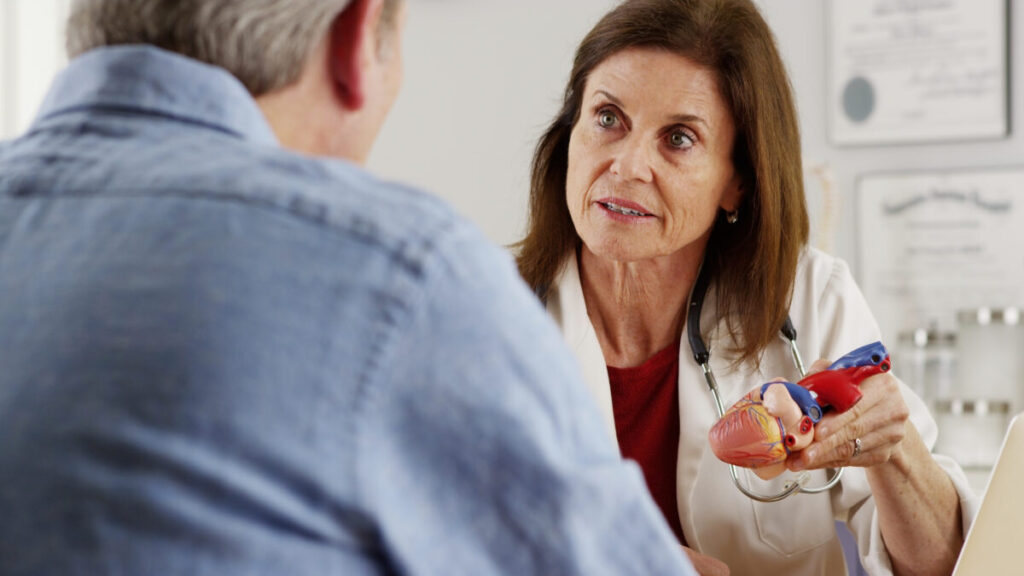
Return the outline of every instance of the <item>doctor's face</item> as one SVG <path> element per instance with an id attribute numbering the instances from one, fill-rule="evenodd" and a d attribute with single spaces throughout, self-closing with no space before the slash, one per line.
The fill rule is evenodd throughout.
<path id="1" fill-rule="evenodd" d="M 657 49 L 630 48 L 612 55 L 591 71 L 582 99 L 580 117 L 572 131 L 569 144 L 566 198 L 572 221 L 587 250 L 604 259 L 625 262 L 664 257 L 701 257 L 719 209 L 735 210 L 741 199 L 739 180 L 731 159 L 735 134 L 731 112 L 719 92 L 713 73 L 681 56 Z"/>

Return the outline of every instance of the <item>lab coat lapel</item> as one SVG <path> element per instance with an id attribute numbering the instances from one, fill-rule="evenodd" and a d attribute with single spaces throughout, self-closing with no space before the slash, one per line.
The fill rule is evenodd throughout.
<path id="1" fill-rule="evenodd" d="M 563 336 L 580 363 L 585 383 L 596 401 L 610 436 L 617 443 L 616 433 L 609 378 L 604 357 L 598 339 L 588 316 L 576 259 L 568 258 L 556 280 L 553 291 L 548 295 L 547 309 L 550 314 L 562 328 Z"/>
<path id="2" fill-rule="evenodd" d="M 696 363 L 687 338 L 687 326 L 684 325 L 679 354 L 679 389 L 680 437 L 677 461 L 677 493 L 680 521 L 689 544 L 699 550 L 703 548 L 701 541 L 704 534 L 694 522 L 693 498 L 712 498 L 718 501 L 730 501 L 736 496 L 731 491 L 735 490 L 728 476 L 728 468 L 715 458 L 709 447 L 708 432 L 718 417 L 713 397 L 700 366 Z M 730 368 L 734 358 L 726 351 L 734 345 L 729 338 L 725 320 L 718 315 L 715 288 L 710 286 L 706 295 L 701 313 L 702 335 L 710 352 L 709 362 L 716 379 L 724 406 L 729 407 L 754 384 L 750 384 L 749 366 L 743 365 L 737 370 Z M 716 478 L 711 487 L 716 494 L 704 492 L 697 496 L 697 483 L 704 466 L 717 467 L 703 476 Z"/>

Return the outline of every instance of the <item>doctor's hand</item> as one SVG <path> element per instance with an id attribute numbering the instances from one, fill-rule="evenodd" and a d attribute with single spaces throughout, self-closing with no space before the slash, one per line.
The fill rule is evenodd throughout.
<path id="1" fill-rule="evenodd" d="M 909 412 L 895 377 L 888 372 L 869 377 L 860 383 L 862 398 L 848 410 L 842 413 L 829 412 L 816 426 L 814 441 L 804 450 L 791 454 L 786 461 L 787 467 L 792 470 L 835 468 L 846 466 L 870 467 L 888 462 L 903 449 L 903 442 L 907 435 Z M 830 362 L 826 360 L 818 360 L 811 367 L 809 374 L 828 368 Z"/>
<path id="2" fill-rule="evenodd" d="M 730 571 L 727 565 L 718 559 L 697 552 L 688 547 L 683 546 L 683 548 L 696 571 L 701 576 L 729 576 Z"/>

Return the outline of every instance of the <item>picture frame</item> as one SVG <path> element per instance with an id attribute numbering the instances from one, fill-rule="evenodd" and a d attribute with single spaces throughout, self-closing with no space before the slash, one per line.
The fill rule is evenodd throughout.
<path id="1" fill-rule="evenodd" d="M 1003 168 L 875 173 L 861 175 L 856 182 L 856 227 L 859 282 L 862 292 L 875 313 L 884 336 L 892 340 L 899 333 L 921 329 L 949 332 L 956 331 L 958 310 L 1024 306 L 1024 254 L 1014 248 L 1024 244 L 1024 166 Z"/>
<path id="2" fill-rule="evenodd" d="M 907 2 L 900 0 L 829 0 L 826 13 L 828 35 L 827 46 L 827 100 L 829 140 L 835 145 L 876 145 L 1006 138 L 1009 133 L 1008 0 L 944 0 L 940 2 Z"/>

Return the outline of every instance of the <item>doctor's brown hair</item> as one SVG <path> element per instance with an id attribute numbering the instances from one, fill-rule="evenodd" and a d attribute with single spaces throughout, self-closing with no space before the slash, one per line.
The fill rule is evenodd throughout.
<path id="1" fill-rule="evenodd" d="M 561 109 L 537 145 L 533 159 L 527 235 L 514 246 L 520 273 L 532 288 L 542 295 L 568 257 L 575 255 L 581 243 L 573 225 L 566 203 L 569 137 L 580 115 L 582 97 L 590 73 L 609 57 L 629 47 L 664 50 L 686 58 L 712 72 L 737 128 L 732 159 L 743 189 L 738 223 L 728 225 L 723 212 L 715 221 L 703 265 L 716 291 L 719 316 L 725 315 L 737 345 L 738 360 L 758 361 L 761 351 L 777 337 L 788 311 L 799 254 L 807 242 L 809 227 L 804 195 L 798 123 L 788 78 L 769 27 L 751 0 L 627 0 L 602 18 L 579 45 Z"/>

